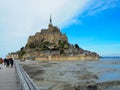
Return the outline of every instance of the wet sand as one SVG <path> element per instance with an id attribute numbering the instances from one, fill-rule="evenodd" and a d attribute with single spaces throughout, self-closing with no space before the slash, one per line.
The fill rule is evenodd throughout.
<path id="1" fill-rule="evenodd" d="M 22 62 L 22 65 L 24 69 L 38 86 L 40 87 L 40 90 L 120 90 L 120 60 L 109 60 L 105 61 L 102 60 L 98 61 L 30 61 Z"/>

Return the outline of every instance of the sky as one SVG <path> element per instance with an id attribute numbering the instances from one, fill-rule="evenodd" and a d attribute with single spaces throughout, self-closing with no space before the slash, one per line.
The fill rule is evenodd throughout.
<path id="1" fill-rule="evenodd" d="M 60 29 L 62 33 L 66 33 L 67 37 L 68 37 L 69 43 L 74 44 L 78 43 L 77 44 L 82 48 L 86 50 L 88 50 L 96 52 L 101 56 L 120 56 L 120 1 L 118 0 L 0 0 L 0 57 L 4 58 L 8 53 L 17 51 L 22 47 L 26 45 L 28 38 L 30 35 L 34 35 L 36 32 L 40 32 L 41 29 L 48 28 L 50 13 L 52 17 L 52 23 Z"/>

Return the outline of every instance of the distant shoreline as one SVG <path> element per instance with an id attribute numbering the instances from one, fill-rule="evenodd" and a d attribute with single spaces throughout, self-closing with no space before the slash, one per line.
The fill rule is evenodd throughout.
<path id="1" fill-rule="evenodd" d="M 100 58 L 120 58 L 120 56 L 100 56 Z"/>

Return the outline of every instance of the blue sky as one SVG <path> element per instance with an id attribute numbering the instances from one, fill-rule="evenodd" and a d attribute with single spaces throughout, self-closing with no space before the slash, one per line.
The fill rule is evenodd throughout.
<path id="1" fill-rule="evenodd" d="M 88 50 L 94 51 L 103 56 L 120 56 L 120 34 L 119 36 L 120 30 L 120 1 L 118 0 L 59 0 L 61 1 L 53 0 L 0 0 L 0 43 L 0 57 L 4 57 L 7 53 L 16 51 L 26 44 L 27 40 L 30 35 L 34 35 L 35 33 L 40 31 L 42 28 L 46 28 L 49 26 L 47 26 L 49 22 L 49 16 L 51 12 L 52 14 L 53 24 L 59 27 L 64 34 L 65 32 L 68 37 L 69 42 L 72 44 L 78 43 L 81 48 Z"/>

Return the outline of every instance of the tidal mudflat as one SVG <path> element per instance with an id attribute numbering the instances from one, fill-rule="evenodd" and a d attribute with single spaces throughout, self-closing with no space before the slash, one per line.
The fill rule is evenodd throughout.
<path id="1" fill-rule="evenodd" d="M 102 59 L 98 61 L 26 61 L 21 63 L 24 69 L 38 86 L 39 86 L 40 90 L 120 90 L 120 60 L 118 59 L 112 60 L 114 59 Z"/>

